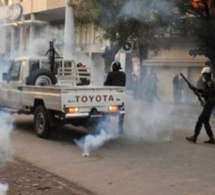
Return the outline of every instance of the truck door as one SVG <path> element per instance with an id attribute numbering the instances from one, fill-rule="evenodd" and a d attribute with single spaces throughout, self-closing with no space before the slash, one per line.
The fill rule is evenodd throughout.
<path id="1" fill-rule="evenodd" d="M 4 91 L 3 94 L 4 94 L 3 99 L 3 100 L 8 108 L 16 109 L 20 109 L 21 107 L 20 90 L 20 88 L 18 88 L 22 85 L 21 74 L 21 67 L 22 61 L 13 61 L 8 72 L 8 80 L 4 83 L 2 87 Z"/>

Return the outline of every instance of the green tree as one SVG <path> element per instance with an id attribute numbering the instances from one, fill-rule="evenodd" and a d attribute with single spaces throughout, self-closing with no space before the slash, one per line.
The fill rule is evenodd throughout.
<path id="1" fill-rule="evenodd" d="M 172 4 L 166 1 L 154 0 L 155 1 L 147 0 L 133 0 L 135 1 L 127 0 L 122 0 L 118 1 L 114 0 L 111 1 L 105 0 L 104 1 L 94 0 L 96 6 L 99 8 L 95 19 L 95 23 L 103 28 L 106 32 L 106 38 L 110 39 L 112 43 L 114 43 L 120 48 L 124 46 L 128 40 L 132 42 L 132 43 L 136 45 L 136 53 L 139 52 L 140 62 L 146 57 L 148 48 L 159 49 L 158 39 L 159 41 L 163 35 L 163 28 L 168 26 L 169 20 L 173 9 Z"/>
<path id="2" fill-rule="evenodd" d="M 183 21 L 184 28 L 186 28 L 189 33 L 190 36 L 194 38 L 197 45 L 200 50 L 203 51 L 203 55 L 205 55 L 211 62 L 211 67 L 215 77 L 215 32 L 215 0 L 192 0 L 188 2 L 184 0 L 177 0 L 176 2 L 178 6 L 180 12 L 180 16 L 185 16 Z"/>
<path id="3" fill-rule="evenodd" d="M 75 16 L 74 19 L 76 24 L 83 24 L 93 22 L 94 14 L 95 16 L 95 11 L 96 11 L 92 0 L 68 0 L 67 4 L 70 6 L 73 6 L 74 10 L 75 10 L 74 15 Z"/>
<path id="4" fill-rule="evenodd" d="M 159 43 L 167 39 L 164 35 L 167 29 L 167 28 L 177 30 L 178 35 L 188 36 L 195 40 L 196 43 L 206 57 L 208 57 L 212 63 L 212 68 L 215 75 L 215 16 L 215 0 L 80 0 L 80 4 L 76 8 L 78 11 L 76 15 L 77 21 L 86 22 L 92 22 L 106 31 L 105 38 L 111 40 L 111 45 L 109 49 L 106 49 L 105 62 L 108 67 L 114 56 L 123 45 L 128 41 L 134 42 L 137 47 L 140 55 L 141 62 L 146 56 L 148 48 L 149 49 L 159 50 L 160 46 Z"/>
<path id="5" fill-rule="evenodd" d="M 128 41 L 135 45 L 135 49 L 133 50 L 136 54 L 138 53 L 141 61 L 146 57 L 148 48 L 158 49 L 159 47 L 158 41 L 164 38 L 164 29 L 171 23 L 172 19 L 174 4 L 169 0 L 111 0 L 83 0 L 78 4 L 76 6 L 76 15 L 80 22 L 82 18 L 82 22 L 86 22 L 92 21 L 96 25 L 104 29 L 105 33 L 104 38 L 110 40 L 111 43 L 109 48 L 106 48 L 104 55 L 105 62 L 107 71 L 111 63 L 114 59 L 115 54 L 123 47 L 128 46 Z M 85 12 L 85 17 L 80 17 L 79 16 L 83 15 L 79 12 Z"/>

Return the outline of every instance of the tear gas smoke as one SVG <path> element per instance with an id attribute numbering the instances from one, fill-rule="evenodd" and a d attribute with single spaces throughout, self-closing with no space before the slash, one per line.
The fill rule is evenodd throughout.
<path id="1" fill-rule="evenodd" d="M 159 11 L 160 18 L 161 16 L 163 20 L 168 20 L 172 17 L 169 17 L 172 10 L 173 10 L 174 6 L 175 5 L 171 2 L 163 0 L 155 1 L 144 1 L 140 2 L 140 1 L 135 2 L 131 0 L 132 1 L 129 1 L 125 4 L 124 5 L 119 15 L 122 16 L 124 16 L 136 19 L 145 23 L 145 22 L 149 22 L 153 21 L 154 17 L 154 15 L 158 13 Z"/>
<path id="2" fill-rule="evenodd" d="M 165 103 L 161 95 L 161 102 L 150 103 L 142 99 L 140 100 L 135 100 L 132 98 L 127 98 L 125 105 L 126 114 L 125 117 L 125 132 L 128 139 L 135 140 L 143 140 L 149 142 L 167 142 L 171 141 L 176 132 L 181 131 L 193 131 L 193 127 L 199 114 L 193 113 L 193 108 L 192 108 L 186 104 L 182 103 L 181 105 L 177 105 Z M 201 106 L 196 108 L 201 111 Z"/>
<path id="3" fill-rule="evenodd" d="M 63 43 L 62 39 L 63 35 L 63 30 L 62 26 L 61 28 L 54 27 L 50 25 L 47 24 L 42 26 L 41 25 L 40 29 L 37 34 L 34 35 L 34 39 L 30 41 L 31 40 L 27 40 L 27 47 L 29 47 L 29 51 L 28 49 L 27 51 L 22 53 L 21 55 L 26 56 L 24 55 L 41 56 L 45 56 L 45 54 L 49 48 L 49 43 L 50 41 L 54 41 L 54 45 L 57 52 L 58 52 L 60 56 L 62 52 L 62 47 Z M 29 52 L 31 53 L 26 53 Z"/>
<path id="4" fill-rule="evenodd" d="M 73 10 L 72 6 L 70 6 L 66 5 L 65 15 L 65 19 L 64 36 L 64 46 L 63 57 L 67 59 L 73 59 L 73 52 L 74 52 L 73 48 L 74 44 L 74 23 L 73 14 Z"/>
<path id="5" fill-rule="evenodd" d="M 83 151 L 82 155 L 83 157 L 87 157 L 89 156 L 91 151 L 97 149 L 101 147 L 107 142 L 117 137 L 117 136 L 112 133 L 102 129 L 98 134 L 92 135 L 94 134 L 89 134 L 79 140 L 75 140 L 75 142 Z"/>
<path id="6" fill-rule="evenodd" d="M 0 138 L 0 168 L 1 168 L 8 162 L 12 160 L 13 150 L 11 139 L 10 137 L 12 130 L 13 125 L 13 121 L 11 121 L 11 115 L 7 113 L 0 112 L 0 121 L 1 125 Z"/>
<path id="7" fill-rule="evenodd" d="M 0 169 L 2 169 L 6 164 L 12 160 L 13 152 L 13 148 L 10 137 L 13 125 L 13 120 L 11 119 L 11 115 L 7 113 L 4 113 L 0 112 L 0 122 L 1 126 L 0 131 Z M 8 190 L 8 184 L 1 184 L 0 182 L 0 195 L 6 195 Z"/>
<path id="8" fill-rule="evenodd" d="M 7 195 L 8 188 L 8 184 L 0 184 L 0 195 Z"/>
<path id="9" fill-rule="evenodd" d="M 13 125 L 13 118 L 12 120 L 10 113 L 0 112 L 0 125 L 1 123 L 0 132 L 0 170 L 4 168 L 4 167 L 8 162 L 12 161 L 13 151 L 14 153 L 13 148 L 10 135 L 11 136 Z M 6 195 L 8 190 L 8 184 L 4 183 L 0 183 L 0 195 Z M 2 61 L 0 64 L 0 75 L 8 69 L 7 63 Z"/>

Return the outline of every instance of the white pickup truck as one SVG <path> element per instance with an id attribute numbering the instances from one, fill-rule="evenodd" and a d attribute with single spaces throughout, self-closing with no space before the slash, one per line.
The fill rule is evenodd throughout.
<path id="1" fill-rule="evenodd" d="M 49 138 L 52 129 L 59 128 L 66 124 L 80 125 L 89 127 L 98 123 L 99 121 L 107 116 L 113 116 L 117 117 L 124 116 L 125 112 L 124 107 L 124 94 L 125 92 L 123 87 L 103 86 L 94 86 L 91 82 L 91 78 L 90 70 L 85 67 L 78 67 L 74 61 L 69 60 L 65 60 L 61 58 L 56 58 L 54 62 L 54 72 L 50 72 L 50 62 L 48 57 L 42 56 L 37 57 L 20 57 L 12 60 L 9 68 L 7 72 L 2 73 L 2 80 L 0 84 L 0 109 L 21 114 L 34 114 L 34 128 L 37 136 L 44 138 Z"/>

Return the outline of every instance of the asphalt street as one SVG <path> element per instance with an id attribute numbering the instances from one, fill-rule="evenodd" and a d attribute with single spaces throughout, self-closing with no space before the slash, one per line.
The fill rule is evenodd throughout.
<path id="1" fill-rule="evenodd" d="M 202 144 L 207 137 L 203 128 L 196 145 L 185 141 L 185 136 L 192 135 L 194 126 L 201 108 L 199 105 L 180 105 L 164 104 L 160 103 L 150 104 L 140 101 L 134 101 L 131 97 L 127 97 L 126 104 L 125 131 L 123 135 L 109 141 L 99 148 L 90 152 L 90 157 L 83 157 L 81 149 L 75 144 L 74 139 L 78 139 L 84 134 L 73 132 L 73 137 L 65 130 L 61 139 L 55 138 L 48 140 L 40 139 L 35 136 L 33 129 L 32 117 L 18 116 L 15 115 L 16 124 L 13 132 L 13 143 L 15 150 L 15 155 L 39 167 L 63 177 L 80 185 L 99 195 L 127 195 L 131 194 L 138 195 L 189 195 L 193 194 L 198 195 L 215 195 L 215 168 L 214 164 L 215 156 L 215 145 Z M 215 127 L 215 116 L 213 115 L 211 119 L 212 127 Z"/>

